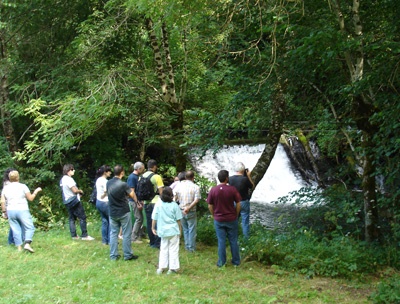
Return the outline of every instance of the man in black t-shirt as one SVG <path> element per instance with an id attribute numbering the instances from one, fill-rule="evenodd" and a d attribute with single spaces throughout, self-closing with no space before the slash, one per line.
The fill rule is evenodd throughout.
<path id="1" fill-rule="evenodd" d="M 242 219 L 242 229 L 244 237 L 248 240 L 250 233 L 250 201 L 251 191 L 254 187 L 253 183 L 251 179 L 250 172 L 249 170 L 245 168 L 244 164 L 241 162 L 239 162 L 234 165 L 235 174 L 229 177 L 229 184 L 237 189 L 240 194 L 242 199 L 241 202 L 241 206 L 240 215 Z"/>
<path id="2" fill-rule="evenodd" d="M 110 228 L 110 260 L 117 260 L 120 256 L 118 253 L 118 234 L 121 227 L 122 229 L 123 238 L 122 243 L 124 259 L 129 260 L 137 259 L 139 256 L 134 255 L 131 246 L 132 222 L 129 205 L 128 204 L 128 197 L 132 198 L 134 202 L 137 202 L 137 198 L 134 191 L 129 186 L 129 185 L 121 180 L 125 174 L 124 168 L 120 165 L 116 165 L 114 168 L 114 177 L 107 182 L 107 192 L 109 200 Z"/>

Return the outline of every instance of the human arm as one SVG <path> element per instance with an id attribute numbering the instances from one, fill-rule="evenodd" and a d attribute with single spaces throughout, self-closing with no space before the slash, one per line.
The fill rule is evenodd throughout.
<path id="1" fill-rule="evenodd" d="M 42 189 L 43 188 L 39 187 L 35 189 L 33 193 L 29 192 L 26 192 L 25 195 L 27 199 L 27 200 L 32 201 L 34 200 L 37 195 L 38 192 L 42 191 Z"/>
<path id="2" fill-rule="evenodd" d="M 129 197 L 132 198 L 132 199 L 136 204 L 138 201 L 136 194 L 134 190 L 134 188 L 130 188 L 131 190 L 130 194 L 129 192 Z"/>
<path id="3" fill-rule="evenodd" d="M 151 178 L 154 178 L 156 185 L 157 189 L 157 193 L 160 195 L 161 195 L 164 188 L 164 184 L 161 176 L 157 174 L 156 174 Z"/>
<path id="4" fill-rule="evenodd" d="M 182 209 L 183 214 L 185 214 L 186 215 L 191 209 L 192 208 L 199 202 L 199 198 L 197 198 L 190 204 L 185 206 L 183 210 Z"/>
<path id="5" fill-rule="evenodd" d="M 155 227 L 157 223 L 157 220 L 154 220 L 153 218 L 152 223 L 152 227 L 151 228 L 154 235 L 157 235 L 157 229 L 156 231 Z"/>
<path id="6" fill-rule="evenodd" d="M 250 172 L 247 168 L 246 171 L 246 175 L 248 179 L 249 180 L 251 185 L 251 189 L 254 189 L 255 187 L 254 183 L 251 177 L 251 170 Z"/>
<path id="7" fill-rule="evenodd" d="M 237 216 L 239 216 L 241 208 L 241 204 L 240 201 L 237 201 L 236 204 L 236 210 Z"/>
<path id="8" fill-rule="evenodd" d="M 182 235 L 182 229 L 181 220 L 177 220 L 178 225 L 179 227 L 180 235 Z"/>
<path id="9" fill-rule="evenodd" d="M 209 204 L 208 203 L 208 208 L 210 212 L 212 217 L 214 217 L 214 209 L 213 205 Z"/>
<path id="10" fill-rule="evenodd" d="M 1 203 L 2 213 L 2 217 L 6 219 L 8 218 L 7 216 L 6 203 L 4 194 L 1 194 Z"/>
<path id="11" fill-rule="evenodd" d="M 83 190 L 79 189 L 75 186 L 73 186 L 70 188 L 73 193 L 75 194 L 79 194 L 83 195 L 84 194 Z"/>

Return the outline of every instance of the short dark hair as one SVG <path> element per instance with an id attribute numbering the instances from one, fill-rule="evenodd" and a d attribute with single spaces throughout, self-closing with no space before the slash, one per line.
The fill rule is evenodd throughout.
<path id="1" fill-rule="evenodd" d="M 120 176 L 121 174 L 124 170 L 123 166 L 118 164 L 119 165 L 115 165 L 114 168 L 114 175 L 116 176 Z"/>
<path id="2" fill-rule="evenodd" d="M 69 171 L 74 169 L 74 166 L 71 164 L 65 164 L 63 167 L 63 174 L 66 175 L 67 175 Z"/>
<path id="3" fill-rule="evenodd" d="M 169 203 L 173 201 L 173 197 L 174 197 L 173 193 L 172 188 L 171 188 L 167 186 L 167 187 L 164 188 L 160 197 L 163 202 L 167 202 Z"/>
<path id="4" fill-rule="evenodd" d="M 221 183 L 226 181 L 226 180 L 229 176 L 229 172 L 226 170 L 220 170 L 218 173 L 218 179 Z"/>
<path id="5" fill-rule="evenodd" d="M 155 167 L 156 165 L 157 167 L 157 161 L 153 159 L 150 159 L 147 164 L 147 169 L 150 169 Z"/>

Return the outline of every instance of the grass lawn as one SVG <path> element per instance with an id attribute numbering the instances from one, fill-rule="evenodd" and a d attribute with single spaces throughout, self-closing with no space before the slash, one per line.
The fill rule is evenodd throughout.
<path id="1" fill-rule="evenodd" d="M 276 267 L 269 267 L 253 261 L 244 261 L 240 267 L 235 268 L 230 265 L 220 270 L 215 266 L 217 258 L 217 248 L 198 244 L 198 251 L 193 254 L 180 250 L 180 258 L 182 273 L 177 275 L 157 275 L 158 250 L 150 248 L 147 244 L 133 244 L 134 253 L 139 255 L 139 259 L 130 261 L 119 260 L 114 262 L 109 260 L 109 247 L 101 244 L 100 223 L 88 223 L 88 231 L 97 239 L 91 242 L 85 241 L 73 241 L 69 236 L 68 228 L 53 230 L 49 232 L 36 231 L 32 245 L 36 253 L 18 252 L 15 247 L 7 245 L 8 224 L 3 219 L 0 224 L 0 250 L 2 261 L 0 267 L 1 284 L 0 303 L 369 303 L 368 296 L 372 292 L 373 284 L 369 282 L 347 281 L 324 278 L 307 279 L 300 275 L 280 270 Z"/>

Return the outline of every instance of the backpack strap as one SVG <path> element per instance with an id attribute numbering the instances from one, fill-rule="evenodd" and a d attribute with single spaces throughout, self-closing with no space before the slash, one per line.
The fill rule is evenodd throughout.
<path id="1" fill-rule="evenodd" d="M 147 178 L 149 179 L 150 183 L 151 181 L 151 179 L 154 174 L 155 176 L 155 173 L 153 172 L 150 174 L 149 175 Z M 155 192 L 156 196 L 158 193 L 157 189 Z"/>

